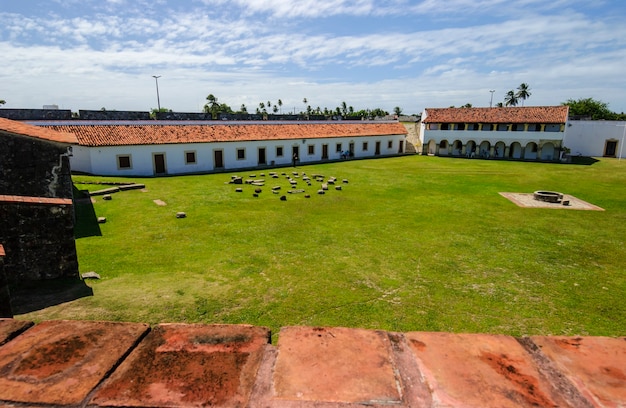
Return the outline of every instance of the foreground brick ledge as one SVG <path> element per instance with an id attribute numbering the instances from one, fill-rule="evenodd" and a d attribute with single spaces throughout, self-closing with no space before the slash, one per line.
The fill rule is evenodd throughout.
<path id="1" fill-rule="evenodd" d="M 146 324 L 80 321 L 49 321 L 38 324 L 11 319 L 0 319 L 0 406 L 81 407 L 192 407 L 204 406 L 265 408 L 356 407 L 626 407 L 626 338 L 542 336 L 518 338 L 500 335 L 424 332 L 403 333 L 335 327 L 282 327 L 277 345 L 270 345 L 270 331 L 266 328 L 248 325 L 198 324 L 161 324 L 150 327 Z"/>

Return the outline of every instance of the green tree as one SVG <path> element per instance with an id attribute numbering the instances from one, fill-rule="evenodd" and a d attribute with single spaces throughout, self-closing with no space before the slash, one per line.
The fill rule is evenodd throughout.
<path id="1" fill-rule="evenodd" d="M 393 110 L 395 115 L 400 116 L 402 112 L 402 108 L 398 106 L 395 106 Z"/>
<path id="2" fill-rule="evenodd" d="M 509 90 L 505 96 L 504 103 L 505 106 L 517 106 L 519 101 L 518 98 L 513 90 Z"/>
<path id="3" fill-rule="evenodd" d="M 209 94 L 206 98 L 207 102 L 204 106 L 204 112 L 207 113 L 211 113 L 213 119 L 215 119 L 217 116 L 219 108 L 218 98 L 213 95 L 214 94 Z"/>
<path id="4" fill-rule="evenodd" d="M 2 105 L 6 104 L 6 101 L 2 99 L 0 99 L 0 105 Z"/>
<path id="5" fill-rule="evenodd" d="M 610 110 L 607 103 L 591 98 L 583 98 L 576 100 L 570 99 L 560 104 L 569 106 L 569 115 L 574 116 L 589 117 L 593 120 L 614 120 L 618 118 L 618 115 Z"/>
<path id="6" fill-rule="evenodd" d="M 530 89 L 529 85 L 527 83 L 523 83 L 517 88 L 518 92 L 515 95 L 518 99 L 522 101 L 522 106 L 524 106 L 524 101 L 530 97 L 531 96 Z"/>
<path id="7" fill-rule="evenodd" d="M 248 113 L 247 108 L 245 104 L 242 104 L 240 108 L 240 112 L 243 113 Z"/>
<path id="8" fill-rule="evenodd" d="M 278 99 L 277 103 L 280 109 L 280 114 L 282 114 L 282 109 L 283 103 L 281 99 Z"/>
<path id="9" fill-rule="evenodd" d="M 172 112 L 172 110 L 167 108 L 161 107 L 160 109 L 154 108 L 152 109 L 150 113 L 150 117 L 153 119 L 157 119 L 157 113 L 162 112 Z"/>
<path id="10" fill-rule="evenodd" d="M 347 116 L 348 111 L 347 104 L 344 100 L 341 104 L 341 112 L 343 116 Z"/>

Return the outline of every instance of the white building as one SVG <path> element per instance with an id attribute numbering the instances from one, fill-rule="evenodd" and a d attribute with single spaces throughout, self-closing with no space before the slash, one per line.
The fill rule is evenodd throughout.
<path id="1" fill-rule="evenodd" d="M 626 153 L 623 147 L 626 130 L 626 121 L 603 121 L 605 120 L 585 121 L 573 120 L 568 122 L 564 139 L 563 144 L 570 149 L 570 154 L 575 156 L 608 157 L 623 157 Z"/>
<path id="2" fill-rule="evenodd" d="M 422 115 L 421 133 L 423 137 L 424 154 L 447 156 L 515 159 L 552 161 L 559 160 L 568 117 L 568 106 L 548 106 L 542 107 L 451 108 L 426 108 Z"/>
<path id="3" fill-rule="evenodd" d="M 347 158 L 368 158 L 397 155 L 405 152 L 405 142 L 407 131 L 403 125 L 397 122 L 208 122 L 121 121 L 109 122 L 68 121 L 64 122 L 39 122 L 35 124 L 76 135 L 79 143 L 73 147 L 71 162 L 72 170 L 90 174 L 126 176 L 152 176 L 156 175 L 202 173 L 249 168 L 266 168 L 293 164 L 294 155 L 300 164 L 340 160 Z"/>

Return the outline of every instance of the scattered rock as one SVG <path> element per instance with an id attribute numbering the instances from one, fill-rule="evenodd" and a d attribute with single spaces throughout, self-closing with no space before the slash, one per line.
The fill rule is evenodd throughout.
<path id="1" fill-rule="evenodd" d="M 287 199 L 288 198 L 284 195 L 280 197 L 281 202 L 282 201 L 286 201 Z"/>
<path id="2" fill-rule="evenodd" d="M 112 196 L 110 194 L 106 194 L 102 196 L 103 200 L 108 200 L 106 201 L 112 200 Z"/>
<path id="3" fill-rule="evenodd" d="M 281 186 L 275 186 L 271 188 L 273 189 L 271 190 L 276 191 L 281 189 Z"/>
<path id="4" fill-rule="evenodd" d="M 232 180 L 233 185 L 234 184 L 243 184 L 243 178 L 239 177 L 237 177 Z"/>
<path id="5" fill-rule="evenodd" d="M 81 274 L 81 278 L 84 279 L 101 279 L 100 275 L 93 271 L 89 271 L 91 272 L 88 272 Z"/>
<path id="6" fill-rule="evenodd" d="M 324 190 L 318 190 L 317 193 L 318 194 L 322 195 L 326 193 L 325 192 Z"/>
<path id="7" fill-rule="evenodd" d="M 342 186 L 341 185 L 337 185 L 336 187 L 335 185 L 335 190 L 342 190 Z"/>
<path id="8" fill-rule="evenodd" d="M 255 191 L 256 194 L 257 192 L 257 194 L 262 192 L 262 189 L 261 188 L 257 188 L 253 191 Z"/>
<path id="9" fill-rule="evenodd" d="M 311 197 L 310 194 L 305 194 L 304 197 L 306 198 L 310 198 Z"/>
<path id="10" fill-rule="evenodd" d="M 348 182 L 348 179 L 343 179 L 343 183 L 346 184 L 348 184 L 349 180 Z"/>
<path id="11" fill-rule="evenodd" d="M 235 192 L 243 192 L 243 189 L 241 188 L 237 188 L 236 187 Z"/>
<path id="12" fill-rule="evenodd" d="M 259 197 L 259 194 L 257 193 L 253 193 L 253 197 Z"/>
<path id="13" fill-rule="evenodd" d="M 98 217 L 97 222 L 99 223 L 97 224 L 102 224 L 106 223 L 107 220 L 106 217 Z"/>
<path id="14" fill-rule="evenodd" d="M 324 183 L 323 185 L 322 183 L 321 189 L 324 190 L 328 190 L 328 184 Z"/>
<path id="15" fill-rule="evenodd" d="M 176 218 L 186 218 L 186 213 L 184 212 L 177 212 L 176 214 Z"/>
<path id="16" fill-rule="evenodd" d="M 159 199 L 155 199 L 157 200 L 153 200 L 154 203 L 159 206 L 166 206 L 167 204 L 163 201 Z"/>
<path id="17" fill-rule="evenodd" d="M 303 189 L 296 189 L 294 190 L 288 191 L 289 194 L 292 194 L 303 193 L 306 191 Z"/>

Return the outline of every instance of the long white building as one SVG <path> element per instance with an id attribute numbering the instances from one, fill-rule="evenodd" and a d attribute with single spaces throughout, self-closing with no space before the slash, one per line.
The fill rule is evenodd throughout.
<path id="1" fill-rule="evenodd" d="M 398 155 L 405 153 L 407 129 L 397 122 L 225 122 L 215 121 L 190 122 L 142 121 L 114 122 L 72 120 L 63 122 L 39 122 L 35 124 L 75 135 L 79 143 L 72 148 L 71 166 L 73 171 L 102 175 L 131 176 L 148 176 L 215 172 L 249 168 L 266 168 L 293 164 L 294 156 L 299 164 L 340 160 L 346 158 L 369 158 Z"/>

